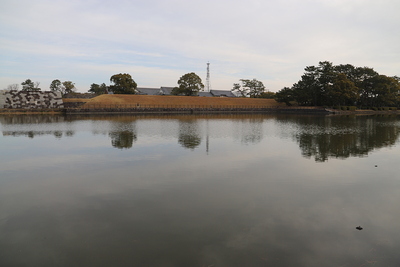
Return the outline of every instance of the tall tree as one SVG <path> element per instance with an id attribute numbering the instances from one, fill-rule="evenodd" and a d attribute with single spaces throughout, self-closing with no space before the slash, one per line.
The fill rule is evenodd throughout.
<path id="1" fill-rule="evenodd" d="M 336 105 L 349 105 L 353 106 L 358 99 L 359 95 L 358 93 L 358 89 L 353 82 L 348 79 L 346 75 L 342 73 L 338 73 L 331 84 L 328 85 L 326 94 L 325 105 L 335 106 Z"/>
<path id="2" fill-rule="evenodd" d="M 102 83 L 101 85 L 93 83 L 92 85 L 91 83 L 90 90 L 89 88 L 88 92 L 93 93 L 98 95 L 105 94 L 108 92 L 108 88 L 105 83 Z"/>
<path id="3" fill-rule="evenodd" d="M 62 81 L 63 89 L 63 93 L 64 95 L 67 94 L 74 92 L 76 90 L 75 85 L 72 81 L 64 81 L 63 83 Z"/>
<path id="4" fill-rule="evenodd" d="M 292 104 L 291 102 L 296 100 L 294 93 L 295 95 L 293 88 L 285 87 L 279 91 L 275 94 L 275 99 L 277 102 L 286 103 L 286 105 L 291 106 Z"/>
<path id="5" fill-rule="evenodd" d="M 72 81 L 67 81 L 61 82 L 61 81 L 57 79 L 52 81 L 49 87 L 51 91 L 60 92 L 64 95 L 74 92 L 76 90 L 75 85 Z"/>
<path id="6" fill-rule="evenodd" d="M 249 80 L 251 79 L 240 79 L 241 84 L 239 83 L 234 83 L 233 88 L 231 91 L 235 92 L 239 94 L 243 97 L 245 97 L 249 96 L 253 98 L 258 97 L 265 91 L 265 87 L 262 82 L 255 79 Z"/>
<path id="7" fill-rule="evenodd" d="M 374 86 L 372 90 L 373 106 L 393 106 L 398 104 L 398 99 L 400 92 L 400 85 L 399 81 L 392 77 L 389 77 L 385 75 L 378 75 L 370 79 Z"/>
<path id="8" fill-rule="evenodd" d="M 40 82 L 34 82 L 30 79 L 28 79 L 21 83 L 21 84 L 23 88 L 21 89 L 24 91 L 40 91 L 41 89 L 40 87 L 39 89 Z"/>
<path id="9" fill-rule="evenodd" d="M 60 80 L 56 79 L 57 80 L 53 80 L 50 85 L 49 87 L 51 91 L 56 91 L 63 92 L 63 86 Z"/>
<path id="10" fill-rule="evenodd" d="M 111 75 L 110 81 L 114 83 L 114 84 L 109 86 L 110 91 L 111 91 L 115 94 L 135 94 L 136 92 L 137 85 L 136 83 L 129 74 L 125 73 L 124 74 L 120 73 L 121 74 L 116 74 L 112 76 Z"/>
<path id="11" fill-rule="evenodd" d="M 234 83 L 233 85 L 233 89 L 231 89 L 231 91 L 242 97 L 247 97 L 249 89 L 244 87 L 242 87 L 240 83 Z"/>
<path id="12" fill-rule="evenodd" d="M 200 90 L 201 92 L 204 88 L 204 84 L 203 84 L 201 79 L 198 75 L 193 72 L 183 75 L 178 81 L 178 86 L 173 89 L 171 93 L 174 95 L 184 95 L 188 96 L 197 95 Z"/>
<path id="13" fill-rule="evenodd" d="M 355 105 L 363 107 L 369 107 L 390 106 L 399 105 L 400 95 L 399 86 L 400 80 L 396 77 L 388 77 L 384 75 L 380 75 L 371 68 L 365 67 L 355 67 L 349 64 L 335 66 L 329 61 L 319 62 L 319 66 L 307 66 L 304 73 L 299 81 L 292 86 L 291 90 L 285 88 L 278 92 L 276 96 L 277 101 L 288 102 L 289 96 L 293 98 L 301 105 Z"/>

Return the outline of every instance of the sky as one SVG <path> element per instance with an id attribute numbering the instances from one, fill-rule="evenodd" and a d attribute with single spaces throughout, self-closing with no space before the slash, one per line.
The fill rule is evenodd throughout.
<path id="1" fill-rule="evenodd" d="M 98 0 L 1 0 L 0 5 L 0 89 L 5 89 L 11 84 L 20 84 L 27 79 L 40 83 L 41 90 L 48 90 L 52 80 L 70 81 L 74 82 L 78 92 L 87 92 L 93 83 L 109 85 L 111 75 L 128 72 L 140 87 L 177 86 L 178 79 L 186 73 L 195 72 L 206 83 L 207 63 L 210 62 L 210 79 L 211 89 L 230 90 L 241 79 L 256 79 L 262 81 L 268 90 L 275 92 L 285 87 L 290 87 L 300 79 L 306 66 L 316 66 L 321 61 L 331 61 L 334 65 L 351 64 L 357 67 L 370 67 L 379 73 L 390 76 L 400 76 L 400 0 L 245 0 Z"/>

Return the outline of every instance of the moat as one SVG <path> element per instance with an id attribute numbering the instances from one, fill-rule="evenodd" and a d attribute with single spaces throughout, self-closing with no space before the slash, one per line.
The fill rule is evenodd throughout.
<path id="1" fill-rule="evenodd" d="M 397 204 L 400 200 L 399 157 L 400 116 L 379 114 L 361 116 L 266 114 L 206 114 L 200 115 L 0 115 L 0 266 L 361 266 L 371 264 L 379 266 L 396 266 L 400 261 Z"/>

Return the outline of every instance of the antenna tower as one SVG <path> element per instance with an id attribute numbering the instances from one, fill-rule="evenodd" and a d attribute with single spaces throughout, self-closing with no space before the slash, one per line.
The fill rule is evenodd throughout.
<path id="1" fill-rule="evenodd" d="M 207 70 L 206 85 L 206 91 L 209 92 L 210 92 L 211 87 L 210 82 L 210 72 L 209 67 L 210 63 L 208 61 L 207 66 Z"/>

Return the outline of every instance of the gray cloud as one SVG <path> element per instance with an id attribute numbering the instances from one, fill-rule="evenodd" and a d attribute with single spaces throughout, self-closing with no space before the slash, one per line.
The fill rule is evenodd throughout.
<path id="1" fill-rule="evenodd" d="M 4 88 L 11 83 L 20 83 L 27 78 L 40 81 L 45 90 L 53 79 L 74 80 L 79 91 L 87 91 L 90 84 L 106 82 L 113 73 L 136 71 L 131 73 L 140 86 L 173 86 L 182 74 L 192 71 L 197 72 L 204 80 L 207 60 L 211 62 L 211 83 L 214 88 L 228 89 L 241 78 L 256 78 L 263 81 L 268 88 L 275 92 L 285 86 L 290 86 L 299 79 L 305 66 L 317 65 L 319 61 L 328 60 L 338 64 L 350 64 L 375 68 L 378 72 L 388 75 L 398 75 L 400 53 L 397 48 L 400 38 L 397 32 L 400 22 L 396 12 L 400 7 L 400 3 L 394 0 L 374 1 L 313 0 L 305 1 L 196 1 L 115 1 L 111 4 L 103 1 L 41 1 L 7 0 L 1 4 L 0 19 L 0 53 L 3 63 L 1 67 L 0 88 Z M 81 72 L 81 66 L 85 66 L 85 72 Z M 98 68 L 106 70 L 99 73 Z"/>

